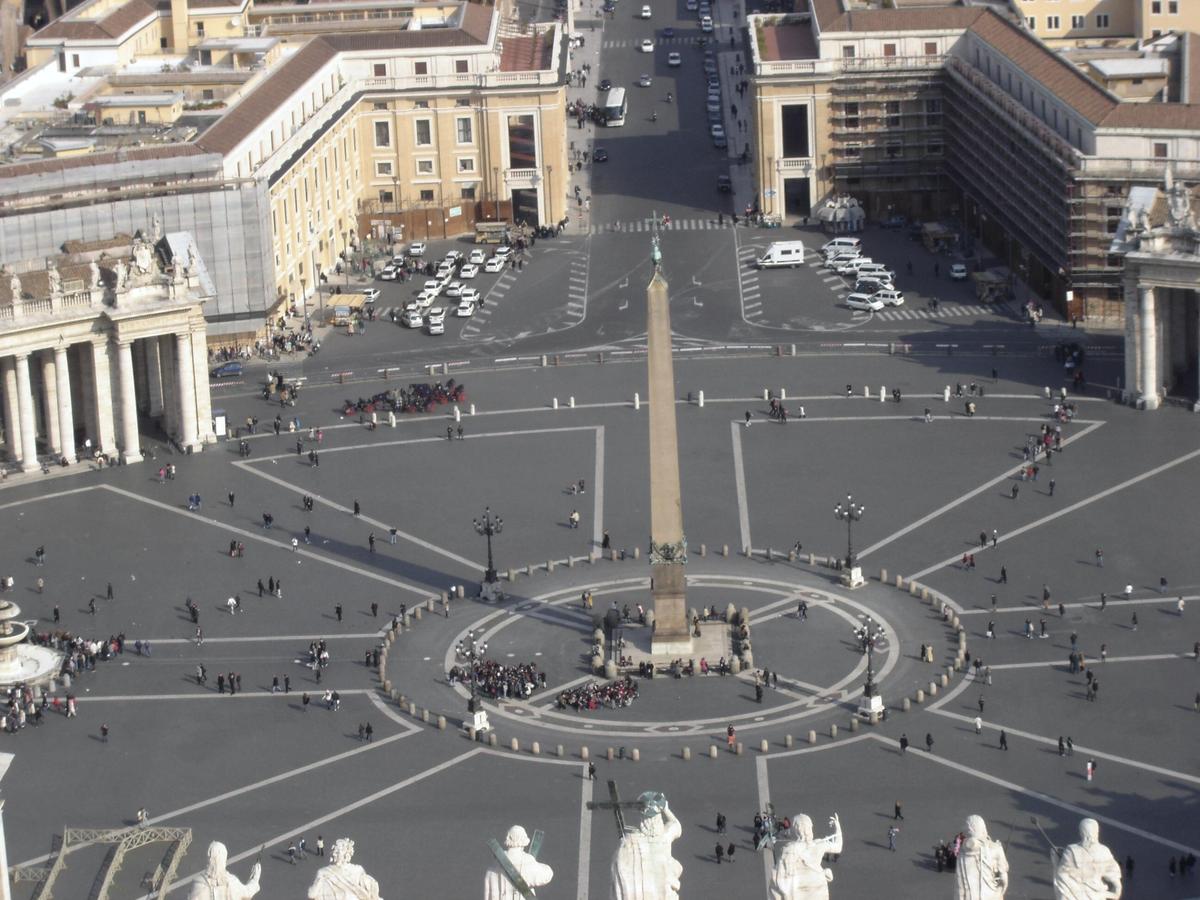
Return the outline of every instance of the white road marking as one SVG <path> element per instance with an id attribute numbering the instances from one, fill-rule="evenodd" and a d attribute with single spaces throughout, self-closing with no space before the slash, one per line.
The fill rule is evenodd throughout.
<path id="1" fill-rule="evenodd" d="M 603 537 L 605 457 L 605 426 L 596 426 L 595 437 L 595 457 L 593 481 L 593 549 L 601 547 Z"/>
<path id="2" fill-rule="evenodd" d="M 1000 542 L 1017 537 L 1026 532 L 1076 511 L 1127 488 L 1200 456 L 1200 448 L 1110 487 L 1044 517 L 1016 529 L 1001 538 Z M 960 559 L 960 555 L 956 555 L 909 576 L 910 579 L 919 579 Z M 1082 437 L 1086 430 L 1076 437 Z"/>
<path id="3" fill-rule="evenodd" d="M 1184 653 L 1177 653 L 1108 657 L 1104 663 L 1100 662 L 1098 657 L 1087 656 L 1088 661 L 1095 667 L 1100 667 L 1112 663 L 1173 660 L 1190 660 L 1195 658 L 1190 652 Z M 1002 670 L 1067 667 L 1067 663 L 1060 659 L 1055 660 L 989 665 L 992 670 Z"/>
<path id="4" fill-rule="evenodd" d="M 590 849 L 591 841 L 591 823 L 592 811 L 587 807 L 593 796 L 592 782 L 587 776 L 587 766 L 584 764 L 581 792 L 578 869 L 578 882 L 576 900 L 589 900 Z"/>
<path id="5" fill-rule="evenodd" d="M 738 509 L 741 544 L 741 549 L 752 546 L 749 520 L 741 436 L 741 431 L 745 426 L 735 420 L 731 424 L 733 459 Z"/>

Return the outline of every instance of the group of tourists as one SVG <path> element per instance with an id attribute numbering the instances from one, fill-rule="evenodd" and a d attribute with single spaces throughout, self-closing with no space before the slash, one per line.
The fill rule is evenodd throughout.
<path id="1" fill-rule="evenodd" d="M 612 709 L 630 706 L 638 695 L 638 684 L 632 677 L 627 675 L 622 678 L 608 683 L 592 682 L 560 692 L 556 699 L 556 704 L 559 709 L 572 709 L 578 712 L 607 708 Z"/>
<path id="2" fill-rule="evenodd" d="M 448 674 L 451 683 L 461 682 L 474 684 L 478 692 L 493 699 L 526 699 L 531 696 L 534 690 L 546 686 L 545 672 L 539 672 L 535 663 L 506 665 L 490 659 L 480 658 L 465 666 L 453 666 Z"/>

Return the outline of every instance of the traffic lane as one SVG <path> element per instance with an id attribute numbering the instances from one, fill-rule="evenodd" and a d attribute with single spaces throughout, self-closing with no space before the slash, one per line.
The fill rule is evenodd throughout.
<path id="1" fill-rule="evenodd" d="M 520 269 L 506 273 L 486 295 L 484 304 L 463 332 L 464 338 L 471 341 L 504 343 L 561 331 L 579 324 L 587 314 L 587 263 L 589 238 L 573 236 L 538 243 Z"/>

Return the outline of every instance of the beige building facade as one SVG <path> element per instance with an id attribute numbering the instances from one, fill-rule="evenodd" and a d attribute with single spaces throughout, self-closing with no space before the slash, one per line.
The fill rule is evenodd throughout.
<path id="1" fill-rule="evenodd" d="M 1164 34 L 1200 31 L 1200 6 L 1192 0 L 1009 0 L 1032 34 L 1052 44 L 1065 41 L 1147 41 Z"/>

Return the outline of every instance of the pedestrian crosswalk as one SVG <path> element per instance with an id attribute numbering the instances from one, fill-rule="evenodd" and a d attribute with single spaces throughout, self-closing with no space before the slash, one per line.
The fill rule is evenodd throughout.
<path id="1" fill-rule="evenodd" d="M 477 334 L 493 313 L 497 305 L 504 297 L 517 279 L 517 273 L 510 268 L 504 271 L 488 291 L 483 296 L 483 300 L 475 314 L 462 329 L 461 336 L 465 339 Z"/>
<path id="2" fill-rule="evenodd" d="M 937 312 L 927 308 L 899 309 L 886 309 L 873 314 L 876 319 L 887 321 L 910 319 L 936 319 L 948 316 L 983 315 L 989 315 L 997 310 L 993 308 L 981 305 L 951 304 L 943 302 L 939 304 Z"/>
<path id="3" fill-rule="evenodd" d="M 667 224 L 658 223 L 659 231 L 682 231 L 715 230 L 733 227 L 730 217 L 723 217 L 719 222 L 717 218 L 701 218 L 673 219 Z M 654 228 L 653 219 L 648 217 L 644 219 L 596 224 L 590 227 L 590 234 L 651 232 Z"/>
<path id="4" fill-rule="evenodd" d="M 654 38 L 655 47 L 672 46 L 696 45 L 696 38 L 676 35 L 671 37 L 658 36 Z M 602 41 L 602 49 L 615 49 L 640 47 L 642 39 L 610 39 Z"/>

